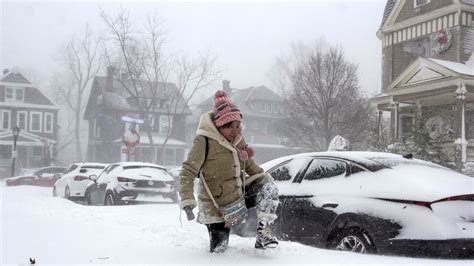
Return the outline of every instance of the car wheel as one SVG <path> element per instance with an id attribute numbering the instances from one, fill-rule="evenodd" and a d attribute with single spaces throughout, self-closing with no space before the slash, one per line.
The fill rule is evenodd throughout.
<path id="1" fill-rule="evenodd" d="M 57 197 L 57 190 L 55 186 L 53 188 L 53 197 Z"/>
<path id="2" fill-rule="evenodd" d="M 91 196 L 89 192 L 86 192 L 84 198 L 84 205 L 92 205 L 91 198 Z"/>
<path id="3" fill-rule="evenodd" d="M 338 250 L 344 251 L 348 251 L 358 253 L 375 253 L 376 251 L 375 247 L 373 243 L 365 232 L 359 228 L 355 227 L 349 227 L 351 228 L 346 228 L 340 231 L 336 236 L 331 243 L 331 248 Z"/>
<path id="4" fill-rule="evenodd" d="M 112 192 L 107 192 L 105 198 L 104 205 L 109 206 L 115 205 L 116 204 L 115 199 Z"/>
<path id="5" fill-rule="evenodd" d="M 64 197 L 67 199 L 70 199 L 71 198 L 69 186 L 68 188 L 68 185 L 65 189 Z"/>

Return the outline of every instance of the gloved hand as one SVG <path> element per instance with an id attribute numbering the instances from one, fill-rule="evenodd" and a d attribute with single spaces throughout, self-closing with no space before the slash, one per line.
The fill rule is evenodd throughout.
<path id="1" fill-rule="evenodd" d="M 188 205 L 187 207 L 186 205 L 183 209 L 186 213 L 188 221 L 194 220 L 195 216 L 192 210 L 193 210 L 194 206 Z"/>

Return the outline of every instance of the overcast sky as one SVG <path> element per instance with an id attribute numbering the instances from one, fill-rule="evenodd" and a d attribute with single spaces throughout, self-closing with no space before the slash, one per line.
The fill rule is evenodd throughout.
<path id="1" fill-rule="evenodd" d="M 100 32 L 105 28 L 98 15 L 100 6 L 108 12 L 116 12 L 121 4 L 137 22 L 145 18 L 150 12 L 157 11 L 164 21 L 164 25 L 169 34 L 167 46 L 169 50 L 182 51 L 193 54 L 209 49 L 219 57 L 219 67 L 223 70 L 221 78 L 231 80 L 231 87 L 236 88 L 265 85 L 271 89 L 273 85 L 268 74 L 275 61 L 276 57 L 288 51 L 291 43 L 299 42 L 312 43 L 322 37 L 332 44 L 338 44 L 343 47 L 349 59 L 359 64 L 360 87 L 369 94 L 380 92 L 381 54 L 381 41 L 376 37 L 386 0 L 340 0 L 287 2 L 281 1 L 169 1 L 126 1 L 122 2 L 108 1 L 86 1 L 76 2 L 54 1 L 20 1 L 2 0 L 0 4 L 1 18 L 0 43 L 0 69 L 18 67 L 32 73 L 42 84 L 46 84 L 56 64 L 53 57 L 60 45 L 82 31 L 87 22 L 95 32 Z"/>

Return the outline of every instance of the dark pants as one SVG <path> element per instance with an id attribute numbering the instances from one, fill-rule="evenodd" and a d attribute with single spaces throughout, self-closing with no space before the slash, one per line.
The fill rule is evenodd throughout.
<path id="1" fill-rule="evenodd" d="M 220 253 L 224 252 L 227 248 L 229 240 L 230 228 L 226 227 L 224 222 L 220 223 L 206 224 L 209 233 L 210 243 L 210 252 L 213 253 Z"/>

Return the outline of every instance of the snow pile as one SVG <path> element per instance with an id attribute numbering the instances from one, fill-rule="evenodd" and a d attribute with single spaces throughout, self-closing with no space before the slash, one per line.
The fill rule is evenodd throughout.
<path id="1" fill-rule="evenodd" d="M 364 255 L 314 248 L 290 242 L 280 241 L 280 247 L 274 250 L 260 251 L 253 248 L 255 238 L 242 238 L 231 234 L 229 250 L 222 254 L 208 254 L 208 236 L 205 226 L 192 222 L 187 222 L 185 216 L 180 226 L 180 212 L 177 204 L 155 204 L 107 207 L 103 206 L 82 206 L 61 198 L 52 198 L 50 188 L 19 186 L 19 187 L 0 187 L 1 210 L 0 243 L 0 265 L 27 265 L 30 257 L 36 258 L 37 265 L 119 264 L 123 265 L 138 264 L 181 264 L 222 265 L 226 264 L 251 265 L 283 265 L 307 264 L 330 265 L 358 265 L 362 264 L 381 265 L 472 265 L 473 260 L 438 260 L 370 255 Z"/>
<path id="2" fill-rule="evenodd" d="M 351 150 L 351 146 L 349 141 L 341 136 L 340 135 L 336 135 L 331 141 L 328 148 L 328 151 L 349 151 Z"/>

